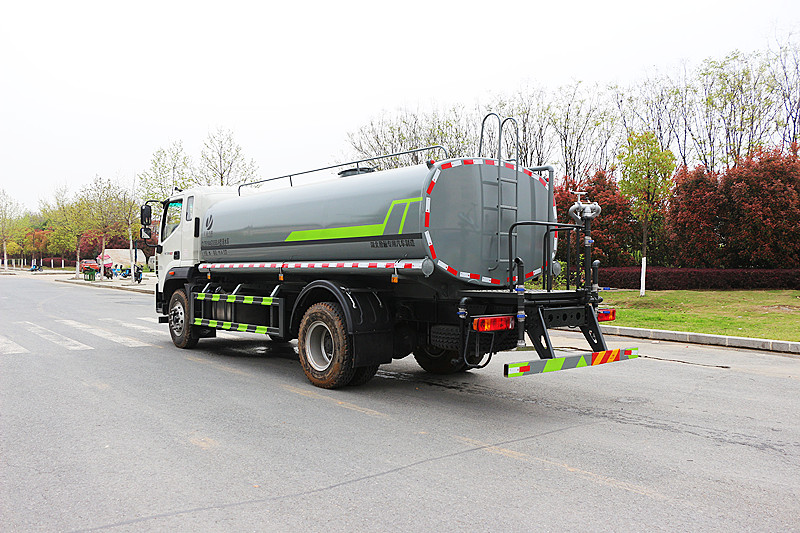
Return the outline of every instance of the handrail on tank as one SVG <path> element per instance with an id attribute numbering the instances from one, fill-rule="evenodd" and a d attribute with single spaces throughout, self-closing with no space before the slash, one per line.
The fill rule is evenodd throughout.
<path id="1" fill-rule="evenodd" d="M 290 174 L 242 184 L 237 189 L 238 195 L 241 196 L 241 191 L 242 187 L 250 186 L 263 183 L 287 178 L 289 179 L 290 187 L 293 186 L 292 177 L 331 169 L 355 164 L 357 169 L 360 163 L 415 153 L 439 149 L 444 153 L 444 159 L 449 159 L 448 151 L 442 145 L 431 145 L 431 146 L 420 148 L 389 154 L 338 164 Z"/>

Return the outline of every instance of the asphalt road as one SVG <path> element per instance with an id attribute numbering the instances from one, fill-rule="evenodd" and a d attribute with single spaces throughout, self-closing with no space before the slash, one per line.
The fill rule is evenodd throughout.
<path id="1" fill-rule="evenodd" d="M 800 529 L 800 358 L 742 350 L 612 338 L 612 347 L 640 346 L 640 360 L 513 379 L 502 378 L 502 362 L 525 360 L 528 353 L 500 353 L 488 368 L 445 378 L 427 375 L 410 358 L 384 366 L 367 386 L 328 392 L 308 384 L 289 344 L 271 348 L 263 339 L 242 335 L 202 341 L 195 351 L 174 349 L 164 325 L 156 324 L 152 296 L 109 290 L 92 290 L 31 277 L 0 276 L 0 531 L 145 531 L 681 531 L 788 531 Z M 561 333 L 554 340 L 565 349 L 584 346 L 577 336 Z"/>

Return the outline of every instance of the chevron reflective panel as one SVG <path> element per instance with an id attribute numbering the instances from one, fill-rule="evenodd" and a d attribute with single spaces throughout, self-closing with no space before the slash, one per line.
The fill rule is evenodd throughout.
<path id="1" fill-rule="evenodd" d="M 536 374 L 597 365 L 624 360 L 634 359 L 638 357 L 638 348 L 628 348 L 596 352 L 558 358 L 511 363 L 504 364 L 504 377 L 516 377 L 531 374 Z"/>

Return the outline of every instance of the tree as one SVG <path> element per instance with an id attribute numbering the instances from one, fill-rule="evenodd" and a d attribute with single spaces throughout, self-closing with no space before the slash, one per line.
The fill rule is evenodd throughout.
<path id="1" fill-rule="evenodd" d="M 210 132 L 204 143 L 204 147 L 201 152 L 200 165 L 197 171 L 196 183 L 203 185 L 212 185 L 229 186 L 238 185 L 254 180 L 257 172 L 257 167 L 254 160 L 247 160 L 242 151 L 240 145 L 235 142 L 231 131 L 218 128 L 215 132 Z"/>
<path id="2" fill-rule="evenodd" d="M 553 132 L 552 115 L 552 106 L 544 89 L 536 87 L 517 91 L 508 98 L 496 97 L 484 110 L 483 115 L 490 111 L 494 111 L 505 117 L 513 117 L 518 121 L 519 133 L 520 154 L 516 156 L 522 165 L 526 167 L 537 167 L 546 165 L 550 162 L 552 154 L 557 145 Z M 516 138 L 508 130 L 504 136 L 506 153 L 514 155 Z M 493 146 L 496 146 L 496 139 Z"/>
<path id="3" fill-rule="evenodd" d="M 566 175 L 580 180 L 588 176 L 591 170 L 610 166 L 609 156 L 613 151 L 611 144 L 615 136 L 616 119 L 602 100 L 596 88 L 588 92 L 583 90 L 579 82 L 570 86 L 561 88 L 552 109 L 551 124 L 556 134 L 561 152 L 562 161 Z"/>
<path id="4" fill-rule="evenodd" d="M 8 246 L 19 225 L 20 210 L 20 206 L 4 189 L 0 189 L 0 241 L 2 241 L 3 253 L 3 261 L 4 269 L 8 271 Z"/>
<path id="5" fill-rule="evenodd" d="M 149 168 L 138 175 L 140 195 L 145 199 L 164 199 L 171 195 L 175 187 L 183 190 L 195 182 L 191 160 L 185 153 L 181 141 L 174 141 L 166 149 L 160 148 L 155 151 L 150 162 Z"/>
<path id="6" fill-rule="evenodd" d="M 788 147 L 794 145 L 793 150 L 797 153 L 797 143 L 800 143 L 800 43 L 787 43 L 779 46 L 778 50 L 771 53 L 770 67 L 772 71 L 772 76 L 775 82 L 780 110 L 778 129 L 780 133 L 780 141 L 783 146 Z"/>
<path id="7" fill-rule="evenodd" d="M 82 200 L 90 212 L 88 228 L 101 237 L 100 267 L 101 278 L 105 272 L 104 264 L 106 244 L 110 237 L 123 235 L 125 230 L 119 215 L 120 199 L 123 195 L 122 188 L 119 184 L 96 175 L 89 187 L 84 190 Z"/>
<path id="8" fill-rule="evenodd" d="M 727 266 L 742 268 L 784 268 L 796 266 L 800 260 L 800 242 L 797 238 L 797 222 L 800 218 L 800 159 L 797 154 L 785 154 L 777 150 L 767 151 L 759 150 L 722 176 L 720 191 L 725 202 L 719 208 L 722 215 L 721 232 L 724 237 L 723 252 Z"/>
<path id="9" fill-rule="evenodd" d="M 451 157 L 476 154 L 478 146 L 475 117 L 467 115 L 461 107 L 454 107 L 444 112 L 435 111 L 423 113 L 402 109 L 392 115 L 384 113 L 348 135 L 348 140 L 356 159 L 362 159 L 403 152 L 434 145 L 443 145 Z M 395 157 L 376 160 L 371 166 L 384 169 L 419 164 L 430 158 L 443 158 L 443 153 L 438 150 L 427 152 L 417 152 Z"/>
<path id="10" fill-rule="evenodd" d="M 721 61 L 706 59 L 701 70 L 701 77 L 710 78 L 711 91 L 706 103 L 721 125 L 721 143 L 724 148 L 724 161 L 728 169 L 735 166 L 740 159 L 752 153 L 755 149 L 764 145 L 771 130 L 775 129 L 777 114 L 776 100 L 774 96 L 775 86 L 766 62 L 761 54 L 746 55 L 737 51 L 730 54 Z"/>
<path id="11" fill-rule="evenodd" d="M 642 279 L 640 294 L 644 296 L 647 249 L 650 228 L 657 215 L 663 212 L 670 194 L 671 182 L 670 178 L 675 166 L 675 158 L 671 151 L 660 148 L 655 135 L 651 131 L 640 134 L 631 134 L 628 138 L 628 143 L 619 156 L 621 164 L 622 177 L 620 181 L 620 190 L 631 201 L 631 212 L 642 225 Z"/>
<path id="12" fill-rule="evenodd" d="M 719 177 L 701 166 L 691 170 L 682 165 L 674 177 L 675 184 L 668 211 L 666 228 L 674 263 L 678 266 L 696 268 L 718 268 L 723 266 L 721 251 L 723 240 L 720 224 L 721 207 L 724 203 L 719 187 Z"/>
<path id="13" fill-rule="evenodd" d="M 81 248 L 82 241 L 89 231 L 91 216 L 87 203 L 86 198 L 78 196 L 72 197 L 65 186 L 55 190 L 55 198 L 53 203 L 44 202 L 39 206 L 43 215 L 47 220 L 48 227 L 53 230 L 50 240 L 50 251 L 59 254 L 75 251 L 76 266 L 75 271 L 75 278 L 79 277 L 80 270 Z"/>

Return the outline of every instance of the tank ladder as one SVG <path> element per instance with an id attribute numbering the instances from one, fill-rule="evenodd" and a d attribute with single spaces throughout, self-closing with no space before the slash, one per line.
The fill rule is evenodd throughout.
<path id="1" fill-rule="evenodd" d="M 497 201 L 494 207 L 484 204 L 483 211 L 497 211 L 497 230 L 489 234 L 496 238 L 496 256 L 495 265 L 489 268 L 490 271 L 499 267 L 501 263 L 505 264 L 510 280 L 512 267 L 508 259 L 504 257 L 503 250 L 509 248 L 508 239 L 513 239 L 513 245 L 517 243 L 517 232 L 509 234 L 505 229 L 519 221 L 518 214 L 520 169 L 519 161 L 519 128 L 516 120 L 512 117 L 502 118 L 496 113 L 491 113 L 486 115 L 482 121 L 478 153 L 478 157 L 482 157 L 482 150 L 486 121 L 491 117 L 495 117 L 498 122 L 497 159 Z M 515 159 L 504 160 L 502 156 L 503 138 L 503 132 L 507 123 L 513 124 L 515 137 Z M 501 172 L 504 162 L 510 162 L 515 164 L 515 178 L 503 178 Z M 504 184 L 508 185 L 507 189 L 511 189 L 514 191 L 503 195 Z"/>

